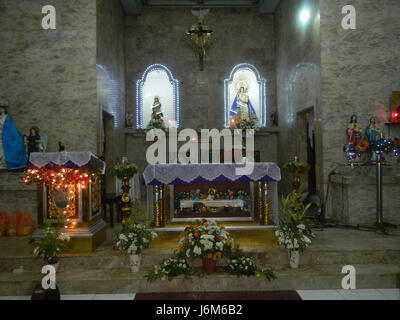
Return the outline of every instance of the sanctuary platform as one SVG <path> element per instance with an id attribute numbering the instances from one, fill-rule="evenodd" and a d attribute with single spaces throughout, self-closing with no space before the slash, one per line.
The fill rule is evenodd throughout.
<path id="1" fill-rule="evenodd" d="M 386 288 L 400 288 L 400 230 L 391 231 L 393 235 L 383 235 L 371 232 L 337 229 L 322 229 L 315 231 L 317 237 L 310 248 L 301 257 L 301 264 L 298 270 L 289 269 L 288 264 L 287 251 L 280 248 L 272 241 L 273 230 L 265 229 L 257 229 L 252 231 L 230 230 L 235 239 L 247 253 L 254 257 L 262 266 L 275 268 L 278 279 L 271 282 L 264 282 L 256 278 L 239 278 L 218 272 L 202 278 L 196 277 L 186 279 L 182 277 L 170 281 L 157 281 L 149 284 L 144 277 L 147 270 L 171 255 L 180 236 L 180 231 L 159 232 L 159 237 L 143 255 L 141 272 L 134 274 L 129 270 L 128 256 L 113 249 L 113 240 L 119 228 L 108 229 L 107 241 L 91 254 L 64 254 L 60 260 L 60 268 L 57 274 L 57 283 L 62 294 L 175 292 L 261 291 L 303 290 L 328 289 L 341 289 L 342 267 L 346 265 L 353 265 L 357 272 L 356 281 L 357 289 Z M 41 278 L 40 270 L 43 264 L 41 259 L 33 258 L 26 237 L 15 238 L 0 237 L 0 295 L 7 296 L 30 295 L 35 285 Z M 21 269 L 23 266 L 23 273 L 13 273 L 13 269 Z M 218 266 L 223 266 L 225 261 L 221 261 Z"/>

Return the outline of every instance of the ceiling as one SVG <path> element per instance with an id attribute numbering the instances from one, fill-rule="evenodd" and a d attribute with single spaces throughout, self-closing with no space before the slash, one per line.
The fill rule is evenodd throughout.
<path id="1" fill-rule="evenodd" d="M 281 0 L 120 0 L 127 14 L 140 14 L 143 8 L 259 8 L 260 13 L 273 13 Z"/>

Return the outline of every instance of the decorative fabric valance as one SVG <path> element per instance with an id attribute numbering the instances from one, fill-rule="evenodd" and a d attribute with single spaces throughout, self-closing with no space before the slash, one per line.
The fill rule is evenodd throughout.
<path id="1" fill-rule="evenodd" d="M 146 166 L 143 175 L 146 185 L 171 185 L 195 183 L 214 182 L 253 182 L 262 181 L 277 182 L 281 180 L 280 168 L 274 163 L 254 163 L 254 169 L 251 175 L 236 175 L 236 168 L 243 168 L 244 164 L 223 164 L 159 164 Z"/>
<path id="2" fill-rule="evenodd" d="M 29 161 L 29 168 L 33 169 L 37 169 L 45 167 L 49 168 L 50 167 L 56 165 L 65 167 L 70 168 L 76 167 L 83 168 L 89 168 L 93 170 L 97 171 L 104 175 L 105 171 L 105 163 L 90 152 L 55 152 L 53 153 L 31 153 Z"/>

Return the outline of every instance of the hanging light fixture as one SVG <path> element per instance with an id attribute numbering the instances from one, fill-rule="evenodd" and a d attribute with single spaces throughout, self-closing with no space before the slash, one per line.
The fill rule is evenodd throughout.
<path id="1" fill-rule="evenodd" d="M 211 44 L 211 40 L 213 32 L 210 28 L 203 23 L 204 16 L 208 14 L 210 10 L 192 10 L 192 14 L 199 18 L 199 22 L 191 26 L 191 27 L 186 33 L 190 38 L 193 48 L 196 54 L 199 58 L 199 62 L 200 70 L 203 71 L 204 69 L 204 59 L 209 48 Z"/>

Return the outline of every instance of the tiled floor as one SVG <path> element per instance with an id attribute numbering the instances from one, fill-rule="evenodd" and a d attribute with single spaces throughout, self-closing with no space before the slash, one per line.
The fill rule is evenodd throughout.
<path id="1" fill-rule="evenodd" d="M 400 300 L 400 289 L 368 289 L 364 290 L 324 290 L 302 291 L 298 291 L 298 293 L 303 300 Z"/>
<path id="2" fill-rule="evenodd" d="M 396 300 L 400 301 L 400 289 L 369 289 L 367 290 L 323 290 L 301 291 L 297 291 L 303 300 Z M 136 294 L 85 294 L 83 295 L 62 295 L 61 300 L 133 300 Z M 0 300 L 30 300 L 29 296 L 16 297 L 14 296 L 9 297 L 5 296 L 0 296 Z"/>

